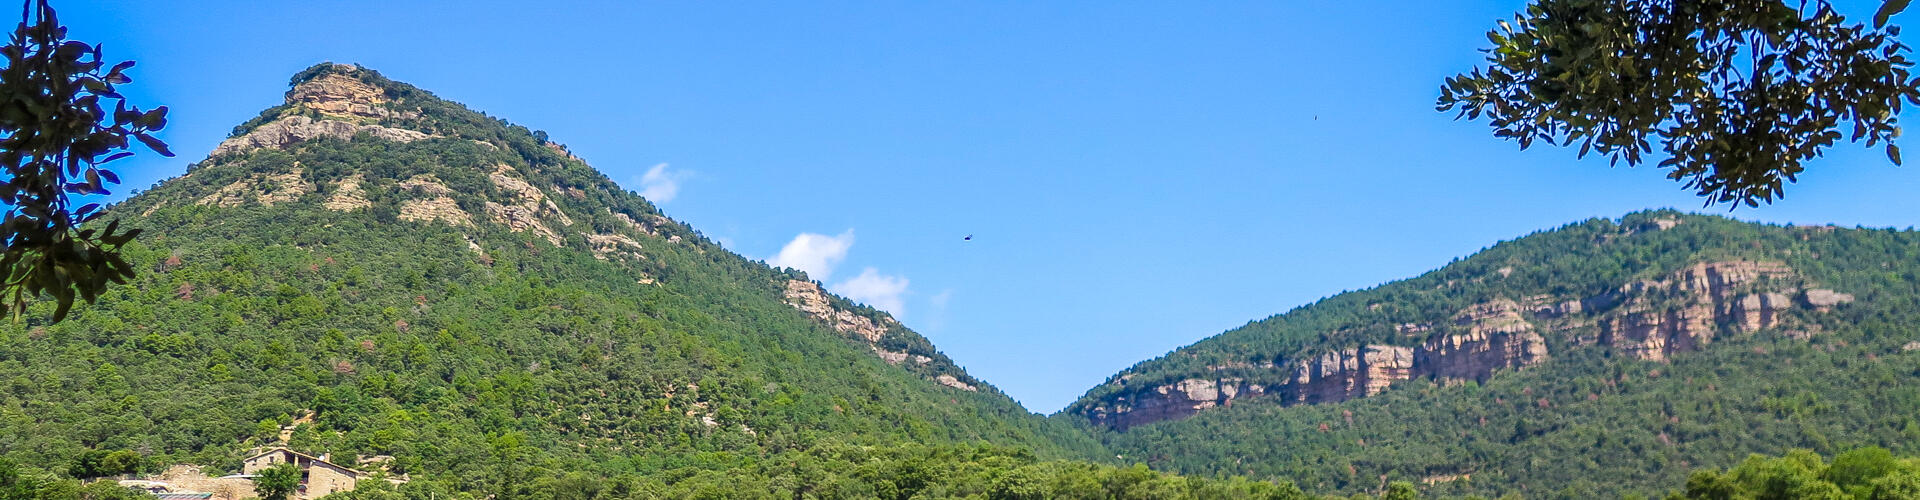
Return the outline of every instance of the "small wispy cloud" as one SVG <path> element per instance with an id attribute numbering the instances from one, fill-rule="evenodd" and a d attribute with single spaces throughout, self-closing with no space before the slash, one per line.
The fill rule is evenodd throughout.
<path id="1" fill-rule="evenodd" d="M 778 268 L 791 268 L 806 272 L 811 279 L 823 282 L 829 278 L 833 270 L 846 256 L 854 241 L 854 231 L 850 229 L 837 236 L 830 236 L 814 233 L 801 233 L 783 247 L 777 255 L 767 260 L 768 265 Z"/>
<path id="2" fill-rule="evenodd" d="M 927 298 L 928 309 L 921 316 L 917 326 L 925 329 L 922 333 L 941 331 L 945 329 L 948 315 L 948 309 L 954 294 L 953 289 L 945 289 Z"/>
<path id="3" fill-rule="evenodd" d="M 896 318 L 905 318 L 904 304 L 910 281 L 904 277 L 880 274 L 875 268 L 867 267 L 856 277 L 828 287 L 835 292 L 851 300 L 862 303 L 889 313 Z"/>
<path id="4" fill-rule="evenodd" d="M 655 204 L 663 204 L 671 201 L 676 197 L 680 189 L 680 184 L 690 172 L 684 171 L 670 171 L 668 163 L 661 163 L 652 167 L 642 175 L 640 179 L 641 190 L 640 195 Z"/>
<path id="5" fill-rule="evenodd" d="M 801 233 L 781 248 L 777 255 L 767 260 L 768 265 L 778 268 L 793 268 L 804 272 L 813 280 L 827 283 L 836 267 L 845 260 L 855 241 L 853 229 L 848 230 L 836 236 L 813 233 Z M 873 267 L 866 267 L 857 276 L 828 285 L 827 289 L 846 298 L 889 313 L 898 318 L 905 317 L 905 304 L 910 282 L 906 277 L 883 274 Z M 937 309 L 944 309 L 944 304 L 950 295 L 948 291 L 934 297 Z"/>

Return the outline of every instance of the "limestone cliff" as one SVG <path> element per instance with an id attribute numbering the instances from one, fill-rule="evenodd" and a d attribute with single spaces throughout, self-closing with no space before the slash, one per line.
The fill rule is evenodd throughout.
<path id="1" fill-rule="evenodd" d="M 1791 269 L 1777 261 L 1723 260 L 1698 262 L 1657 278 L 1633 282 L 1592 297 L 1529 296 L 1519 301 L 1498 297 L 1473 305 L 1441 321 L 1396 324 L 1392 329 L 1406 345 L 1365 345 L 1284 356 L 1289 362 L 1238 360 L 1207 366 L 1210 373 L 1141 385 L 1129 374 L 1110 381 L 1109 396 L 1071 408 L 1096 423 L 1118 429 L 1159 421 L 1184 418 L 1246 398 L 1267 398 L 1283 405 L 1331 403 L 1378 394 L 1397 382 L 1420 376 L 1442 383 L 1482 382 L 1504 370 L 1520 369 L 1550 360 L 1550 338 L 1565 349 L 1604 348 L 1625 356 L 1663 362 L 1674 354 L 1699 349 L 1725 334 L 1747 334 L 1790 325 L 1793 312 L 1822 313 L 1853 300 L 1853 295 L 1811 287 Z M 1646 230 L 1668 230 L 1679 222 L 1663 219 Z"/>
<path id="2" fill-rule="evenodd" d="M 1430 336 L 1414 352 L 1415 375 L 1444 380 L 1483 380 L 1498 370 L 1533 365 L 1546 360 L 1547 350 L 1544 339 L 1535 331 L 1535 327 L 1523 314 L 1519 304 L 1507 299 L 1497 299 L 1470 308 L 1453 318 L 1453 328 L 1446 328 Z"/>
<path id="3" fill-rule="evenodd" d="M 826 323 L 835 330 L 862 341 L 871 347 L 879 342 L 893 322 L 890 317 L 884 317 L 882 321 L 877 321 L 854 312 L 833 307 L 827 293 L 815 282 L 801 280 L 790 280 L 785 283 L 785 296 L 788 304 Z"/>
<path id="4" fill-rule="evenodd" d="M 923 338 L 909 332 L 893 317 L 883 312 L 873 311 L 869 314 L 863 314 L 846 305 L 837 304 L 835 298 L 814 282 L 800 279 L 791 279 L 783 283 L 783 294 L 787 304 L 823 322 L 832 329 L 865 346 L 885 362 L 919 374 L 941 385 L 970 392 L 979 390 L 977 381 L 969 377 L 943 355 L 932 351 Z M 889 345 L 898 345 L 901 350 L 891 350 Z"/>
<path id="5" fill-rule="evenodd" d="M 383 119 L 418 118 L 417 110 L 397 110 L 385 91 L 354 76 L 360 69 L 354 65 L 335 64 L 313 77 L 294 86 L 286 95 L 286 103 L 262 117 L 270 120 L 225 140 L 212 151 L 211 156 L 218 157 L 263 148 L 284 148 L 300 142 L 325 137 L 348 139 L 364 133 L 376 138 L 398 142 L 408 142 L 439 136 L 424 132 L 380 124 Z"/>
<path id="6" fill-rule="evenodd" d="M 361 125 L 345 121 L 326 119 L 315 120 L 303 115 L 296 115 L 280 119 L 261 126 L 246 134 L 225 140 L 210 153 L 215 156 L 238 153 L 261 148 L 282 148 L 295 143 L 323 137 L 350 139 L 361 133 L 366 133 L 374 137 L 397 142 L 407 142 L 428 138 L 432 135 L 417 131 L 374 125 Z"/>
<path id="7" fill-rule="evenodd" d="M 1664 278 L 1628 284 L 1614 294 L 1593 298 L 1593 302 L 1621 302 L 1615 310 L 1598 321 L 1600 342 L 1630 356 L 1652 360 L 1665 360 L 1673 353 L 1695 350 L 1712 341 L 1719 330 L 1718 324 L 1727 324 L 1738 332 L 1748 333 L 1778 324 L 1780 312 L 1794 305 L 1787 295 L 1800 293 L 1796 287 L 1775 281 L 1790 281 L 1794 273 L 1784 265 L 1776 262 L 1728 261 L 1696 264 Z"/>
<path id="8" fill-rule="evenodd" d="M 410 112 L 397 112 L 389 108 L 390 101 L 383 90 L 358 79 L 347 75 L 358 68 L 352 65 L 336 64 L 333 71 L 327 72 L 294 86 L 288 94 L 288 101 L 331 117 L 375 119 L 414 114 Z"/>
<path id="9" fill-rule="evenodd" d="M 1326 352 L 1286 366 L 1268 363 L 1213 367 L 1220 372 L 1228 368 L 1264 370 L 1282 376 L 1276 384 L 1254 383 L 1243 377 L 1194 378 L 1150 387 L 1131 396 L 1121 396 L 1106 404 L 1091 408 L 1084 414 L 1097 423 L 1120 429 L 1157 421 L 1184 418 L 1211 408 L 1231 405 L 1235 399 L 1268 396 L 1275 397 L 1284 404 L 1308 404 L 1334 402 L 1377 394 L 1387 389 L 1392 383 L 1410 378 L 1416 367 L 1413 348 L 1384 345 L 1369 346 Z"/>

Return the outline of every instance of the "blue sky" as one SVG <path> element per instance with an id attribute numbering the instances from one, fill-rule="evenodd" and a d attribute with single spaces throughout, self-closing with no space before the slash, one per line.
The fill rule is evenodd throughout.
<path id="1" fill-rule="evenodd" d="M 1432 109 L 1442 78 L 1476 65 L 1486 30 L 1524 2 L 813 2 L 715 3 L 557 2 L 256 1 L 54 3 L 76 38 L 106 45 L 108 58 L 138 60 L 128 92 L 138 104 L 173 107 L 166 138 L 180 158 L 142 157 L 119 164 L 129 188 L 181 174 L 238 124 L 280 101 L 290 74 L 319 61 L 356 62 L 488 113 L 545 131 L 626 187 L 650 193 L 668 213 L 750 257 L 809 267 L 832 288 L 893 310 L 957 361 L 1038 412 L 1052 413 L 1115 371 L 1233 327 L 1339 292 L 1412 276 L 1496 242 L 1581 219 L 1659 207 L 1698 209 L 1702 202 L 1651 168 L 1618 168 L 1553 147 L 1525 151 L 1492 138 L 1484 123 L 1458 122 Z M 1879 152 L 1844 146 L 1815 164 L 1776 206 L 1734 212 L 1747 220 L 1908 227 L 1920 218 L 1920 172 L 1888 165 Z M 1877 2 L 1842 1 L 1842 11 L 1865 17 Z"/>

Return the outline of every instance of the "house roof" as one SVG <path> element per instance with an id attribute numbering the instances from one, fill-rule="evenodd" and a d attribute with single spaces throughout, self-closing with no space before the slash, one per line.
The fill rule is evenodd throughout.
<path id="1" fill-rule="evenodd" d="M 282 447 L 276 447 L 245 458 L 243 461 L 251 461 L 257 458 L 277 453 L 283 452 L 340 470 L 345 471 L 357 477 L 367 475 L 355 469 L 337 464 L 306 454 Z"/>

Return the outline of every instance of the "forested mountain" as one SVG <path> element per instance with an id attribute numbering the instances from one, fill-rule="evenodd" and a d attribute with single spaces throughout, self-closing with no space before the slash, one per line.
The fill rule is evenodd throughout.
<path id="1" fill-rule="evenodd" d="M 1174 472 L 1291 478 L 1309 491 L 1374 491 L 1393 480 L 1415 481 L 1432 493 L 1586 497 L 1630 492 L 1661 493 L 1683 483 L 1692 467 L 1729 467 L 1752 452 L 1776 454 L 1798 447 L 1830 454 L 1869 444 L 1908 456 L 1920 452 L 1920 268 L 1920 232 L 1764 225 L 1658 210 L 1583 222 L 1505 242 L 1421 276 L 1333 297 L 1220 334 L 1127 369 L 1090 391 L 1058 417 L 1088 421 L 1114 453 Z"/>
<path id="2" fill-rule="evenodd" d="M 1753 452 L 1788 456 L 1701 476 L 1702 488 L 1765 489 L 1775 473 L 1813 477 L 1841 490 L 1907 487 L 1911 460 L 1871 476 L 1842 477 L 1863 454 L 1826 465 L 1797 447 L 1828 455 L 1873 445 L 1907 457 L 1920 452 L 1920 234 L 1911 231 L 1771 226 L 1662 210 L 1591 220 L 1507 241 L 1419 277 L 1340 295 L 1215 336 L 1121 372 L 1051 419 L 1032 414 L 883 312 L 831 295 L 803 274 L 740 258 L 621 187 L 546 137 L 356 66 L 321 64 L 295 75 L 286 101 L 242 125 L 202 163 L 110 209 L 108 217 L 147 231 L 126 252 L 142 273 L 59 324 L 46 324 L 50 303 L 0 327 L 0 497 L 80 487 L 64 477 L 194 463 L 216 473 L 236 470 L 246 451 L 275 443 L 384 471 L 382 477 L 412 479 L 397 488 L 377 480 L 348 498 L 646 498 L 679 497 L 854 498 L 1298 498 L 1313 493 L 1570 496 L 1694 491 L 1690 470 L 1733 468 Z"/>
<path id="3" fill-rule="evenodd" d="M 352 465 L 356 457 L 391 456 L 390 472 L 436 488 L 509 497 L 528 494 L 563 472 L 671 484 L 704 471 L 748 467 L 782 453 L 897 445 L 1019 447 L 1026 460 L 1101 455 L 1092 438 L 1027 411 L 992 386 L 973 378 L 921 337 L 879 311 L 828 294 L 801 273 L 776 270 L 733 254 L 616 184 L 540 133 L 490 117 L 354 65 L 320 64 L 295 76 L 286 101 L 241 126 L 202 163 L 112 208 L 108 217 L 147 231 L 126 253 L 141 275 L 58 324 L 45 324 L 46 304 L 0 329 L 0 457 L 55 473 L 88 450 L 134 450 L 152 467 L 188 462 L 233 471 L 245 450 L 278 441 L 285 425 L 291 446 Z"/>

